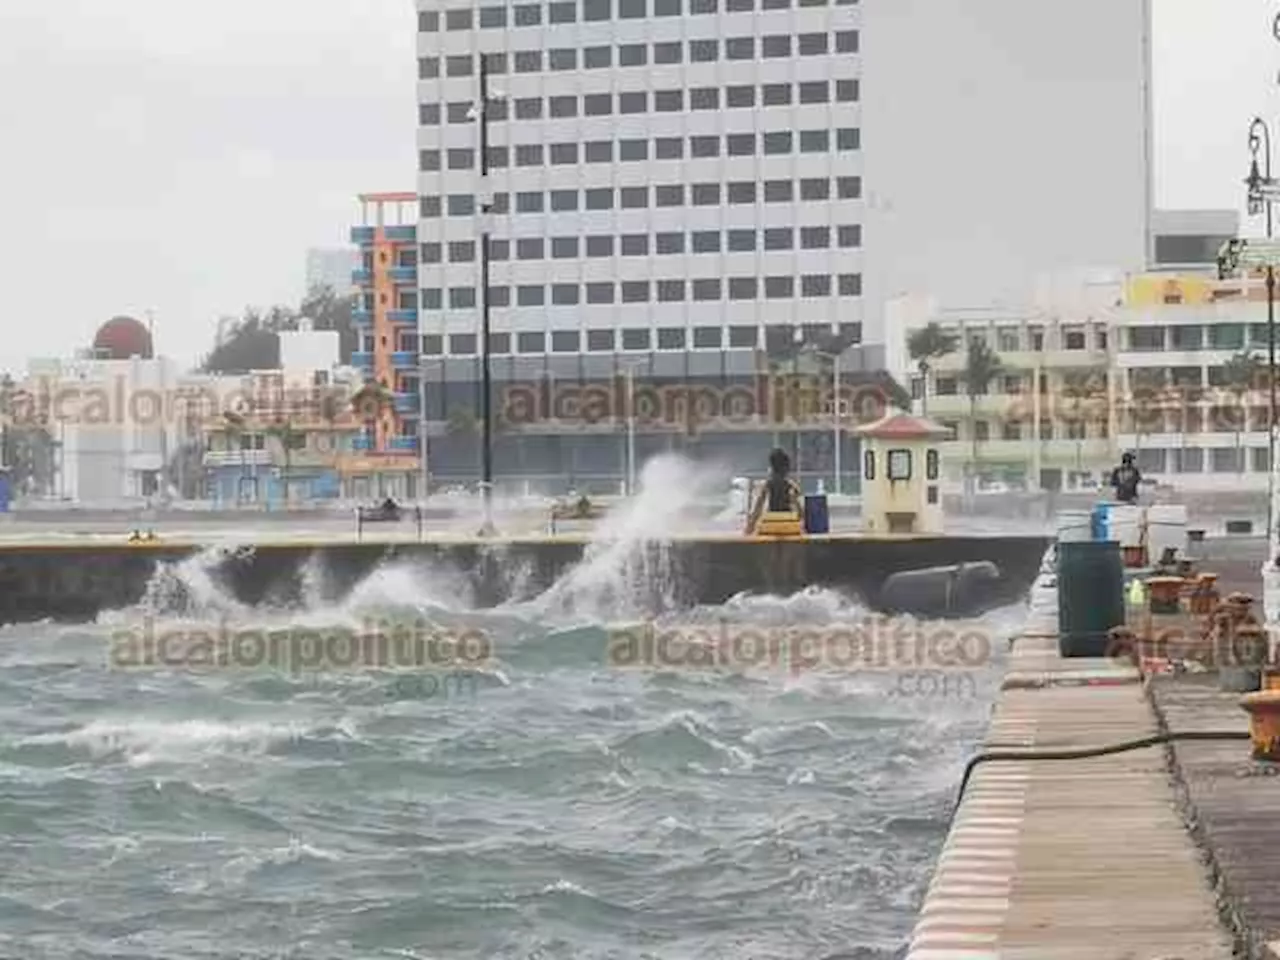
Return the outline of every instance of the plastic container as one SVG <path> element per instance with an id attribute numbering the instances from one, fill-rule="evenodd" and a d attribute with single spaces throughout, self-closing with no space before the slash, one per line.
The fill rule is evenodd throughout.
<path id="1" fill-rule="evenodd" d="M 804 526 L 806 534 L 828 534 L 830 530 L 828 502 L 825 494 L 814 494 L 804 496 Z"/>
<path id="2" fill-rule="evenodd" d="M 1120 547 L 1116 541 L 1060 542 L 1058 546 L 1058 596 L 1059 648 L 1063 657 L 1102 657 L 1108 654 L 1109 630 L 1126 622 L 1125 583 Z"/>
<path id="3" fill-rule="evenodd" d="M 1090 515 L 1090 522 L 1091 540 L 1101 542 L 1109 539 L 1109 525 L 1111 504 L 1100 503 L 1095 505 Z"/>

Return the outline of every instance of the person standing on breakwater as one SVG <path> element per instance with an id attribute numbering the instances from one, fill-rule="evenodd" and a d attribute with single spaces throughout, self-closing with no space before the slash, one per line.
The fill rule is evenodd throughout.
<path id="1" fill-rule="evenodd" d="M 770 474 L 758 490 L 748 516 L 745 533 L 768 536 L 797 536 L 803 534 L 802 507 L 802 493 L 798 484 L 790 475 L 790 459 L 782 449 L 775 449 L 769 456 Z"/>
<path id="2" fill-rule="evenodd" d="M 1138 489 L 1142 479 L 1141 474 L 1136 465 L 1133 453 L 1127 452 L 1122 455 L 1122 464 L 1112 472 L 1110 482 L 1118 502 L 1130 504 L 1136 503 L 1138 496 Z"/>

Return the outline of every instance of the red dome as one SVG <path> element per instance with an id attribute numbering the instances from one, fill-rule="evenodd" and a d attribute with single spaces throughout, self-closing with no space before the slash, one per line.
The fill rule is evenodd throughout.
<path id="1" fill-rule="evenodd" d="M 94 337 L 93 346 L 96 354 L 111 359 L 129 359 L 135 355 L 150 360 L 153 356 L 153 346 L 150 333 L 144 324 L 135 319 L 119 315 L 101 326 Z"/>

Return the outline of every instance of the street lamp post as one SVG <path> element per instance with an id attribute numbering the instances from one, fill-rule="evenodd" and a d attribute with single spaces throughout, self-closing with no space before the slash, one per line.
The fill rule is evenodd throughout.
<path id="1" fill-rule="evenodd" d="M 842 493 L 842 465 L 841 460 L 843 403 L 841 390 L 840 354 L 836 352 L 833 357 L 832 388 L 833 418 L 834 493 L 839 497 Z"/>
<path id="2" fill-rule="evenodd" d="M 481 486 L 483 510 L 483 520 L 480 536 L 492 536 L 496 532 L 493 521 L 492 502 L 493 473 L 492 466 L 492 436 L 489 275 L 490 253 L 488 217 L 492 207 L 492 193 L 489 186 L 488 149 L 489 94 L 486 57 L 481 54 L 479 68 L 479 100 L 472 112 L 479 125 L 480 214 L 481 224 L 479 298 L 481 309 L 481 333 L 482 394 L 481 401 L 482 438 L 482 473 Z"/>
<path id="3" fill-rule="evenodd" d="M 1251 155 L 1250 173 L 1246 179 L 1248 212 L 1252 217 L 1264 212 L 1267 239 L 1273 239 L 1273 193 L 1275 185 L 1272 175 L 1272 154 L 1269 127 L 1263 119 L 1255 117 L 1250 126 L 1248 143 Z M 1276 535 L 1275 485 L 1277 434 L 1277 402 L 1275 301 L 1276 281 L 1274 265 L 1268 262 L 1266 269 L 1269 406 L 1268 413 L 1269 456 L 1268 463 L 1268 502 L 1267 527 L 1270 549 L 1274 550 Z M 1258 168 L 1260 152 L 1262 156 L 1262 169 Z"/>

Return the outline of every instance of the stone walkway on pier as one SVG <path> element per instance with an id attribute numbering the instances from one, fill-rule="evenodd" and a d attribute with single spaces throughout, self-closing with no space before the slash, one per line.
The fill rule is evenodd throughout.
<path id="1" fill-rule="evenodd" d="M 1231 960 L 1233 938 L 1221 924 L 1203 859 L 1184 825 L 1162 747 L 1154 747 L 1102 758 L 1062 761 L 1001 762 L 981 765 L 975 772 L 953 824 L 912 938 L 909 960 Z M 1157 733 L 1157 722 L 1136 670 L 1102 659 L 1059 657 L 1052 624 L 1040 623 L 1014 645 L 1006 683 L 995 712 L 987 746 L 1055 749 L 1103 745 Z M 1247 742 L 1224 745 L 1247 759 Z"/>

